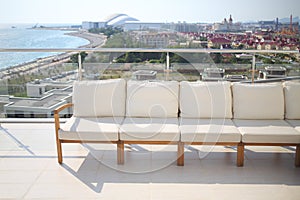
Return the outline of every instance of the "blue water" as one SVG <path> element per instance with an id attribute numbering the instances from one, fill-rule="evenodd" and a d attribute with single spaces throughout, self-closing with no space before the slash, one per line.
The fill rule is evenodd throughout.
<path id="1" fill-rule="evenodd" d="M 16 27 L 18 28 L 0 28 L 0 48 L 76 48 L 83 45 L 89 44 L 89 41 L 82 38 L 67 35 L 63 34 L 68 32 L 67 31 L 51 30 L 38 30 L 22 28 Z M 9 52 L 1 53 L 0 51 L 0 69 L 6 68 L 12 66 L 28 62 L 33 61 L 39 58 L 43 58 L 52 55 L 60 54 L 55 52 L 27 53 L 13 53 Z"/>

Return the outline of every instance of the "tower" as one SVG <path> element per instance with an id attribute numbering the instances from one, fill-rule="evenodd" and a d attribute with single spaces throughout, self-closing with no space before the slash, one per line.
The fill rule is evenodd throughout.
<path id="1" fill-rule="evenodd" d="M 292 19 L 293 21 L 292 15 L 290 15 L 290 28 L 289 26 L 290 32 L 293 32 L 293 24 Z"/>
<path id="2" fill-rule="evenodd" d="M 229 22 L 229 24 L 232 24 L 233 22 L 232 15 L 230 15 Z"/>

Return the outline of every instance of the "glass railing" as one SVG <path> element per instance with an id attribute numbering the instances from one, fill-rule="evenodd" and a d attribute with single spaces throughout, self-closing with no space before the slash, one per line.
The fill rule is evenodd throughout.
<path id="1" fill-rule="evenodd" d="M 64 104 L 72 101 L 72 83 L 76 80 L 89 80 L 112 79 L 119 78 L 139 80 L 159 80 L 196 81 L 200 80 L 204 81 L 261 82 L 267 82 L 300 79 L 299 51 L 259 50 L 205 49 L 155 49 L 101 48 L 99 49 L 0 49 L 0 54 L 11 54 L 43 52 L 51 53 L 50 57 L 42 58 L 26 63 L 17 66 L 5 67 L 0 63 L 0 118 L 53 118 L 53 110 L 58 107 Z M 62 117 L 70 117 L 72 114 L 72 109 L 62 112 Z"/>

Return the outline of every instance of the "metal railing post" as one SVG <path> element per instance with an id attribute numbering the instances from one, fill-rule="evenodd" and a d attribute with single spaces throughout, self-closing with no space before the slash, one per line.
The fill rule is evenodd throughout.
<path id="1" fill-rule="evenodd" d="M 78 58 L 78 78 L 80 82 L 82 79 L 82 69 L 81 56 L 79 51 Z"/>
<path id="2" fill-rule="evenodd" d="M 166 55 L 166 80 L 168 81 L 169 80 L 169 76 L 170 62 L 169 52 L 167 52 Z"/>
<path id="3" fill-rule="evenodd" d="M 255 65 L 256 59 L 255 58 L 255 54 L 253 54 L 252 59 L 252 76 L 251 81 L 252 79 L 252 85 L 254 83 L 255 73 Z"/>
<path id="4" fill-rule="evenodd" d="M 169 70 L 170 64 L 169 52 L 167 52 L 166 57 L 166 69 Z"/>

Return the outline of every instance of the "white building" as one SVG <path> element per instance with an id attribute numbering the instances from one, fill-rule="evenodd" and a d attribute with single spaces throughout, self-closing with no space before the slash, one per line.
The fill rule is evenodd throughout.
<path id="1" fill-rule="evenodd" d="M 222 23 L 214 23 L 213 26 L 213 30 L 217 32 L 234 32 L 239 31 L 243 28 L 241 28 L 241 24 L 239 23 L 233 23 L 233 20 L 231 14 L 229 20 L 228 21 L 225 17 L 224 20 Z"/>
<path id="2" fill-rule="evenodd" d="M 163 48 L 168 46 L 174 41 L 176 37 L 176 33 L 164 32 L 155 32 L 147 31 L 144 31 L 140 32 L 136 32 L 137 35 L 135 36 L 137 41 L 144 45 L 148 47 L 159 48 Z"/>
<path id="3" fill-rule="evenodd" d="M 129 22 L 125 22 L 124 26 L 123 24 L 124 31 L 139 30 L 158 30 L 162 29 L 162 25 L 163 27 L 164 23 L 159 23 L 143 22 L 135 21 L 131 21 Z"/>
<path id="4" fill-rule="evenodd" d="M 45 92 L 55 89 L 60 89 L 65 88 L 71 85 L 73 81 L 63 82 L 54 81 L 50 80 L 51 81 L 37 80 L 33 81 L 35 82 L 30 82 L 26 84 L 27 96 L 30 97 L 34 97 L 38 98 L 43 96 Z"/>
<path id="5" fill-rule="evenodd" d="M 139 21 L 138 20 L 125 14 L 114 14 L 107 17 L 103 20 L 99 22 L 94 22 L 86 21 L 82 22 L 82 28 L 87 30 L 93 28 L 103 28 L 109 26 L 117 27 L 118 26 L 123 26 L 127 21 L 131 21 L 131 22 L 135 21 Z"/>
<path id="6" fill-rule="evenodd" d="M 82 22 L 82 28 L 88 30 L 88 29 L 97 28 L 102 28 L 106 27 L 106 22 L 91 22 L 86 21 Z"/>
<path id="7" fill-rule="evenodd" d="M 9 97 L 9 103 L 3 106 L 4 108 L 4 112 L 7 118 L 52 118 L 54 113 L 53 112 L 55 109 L 67 103 L 72 102 L 72 85 L 63 89 L 55 89 L 45 93 L 41 98 L 33 98 L 13 97 Z M 72 107 L 63 111 L 62 114 L 64 116 L 70 116 L 72 113 Z"/>

